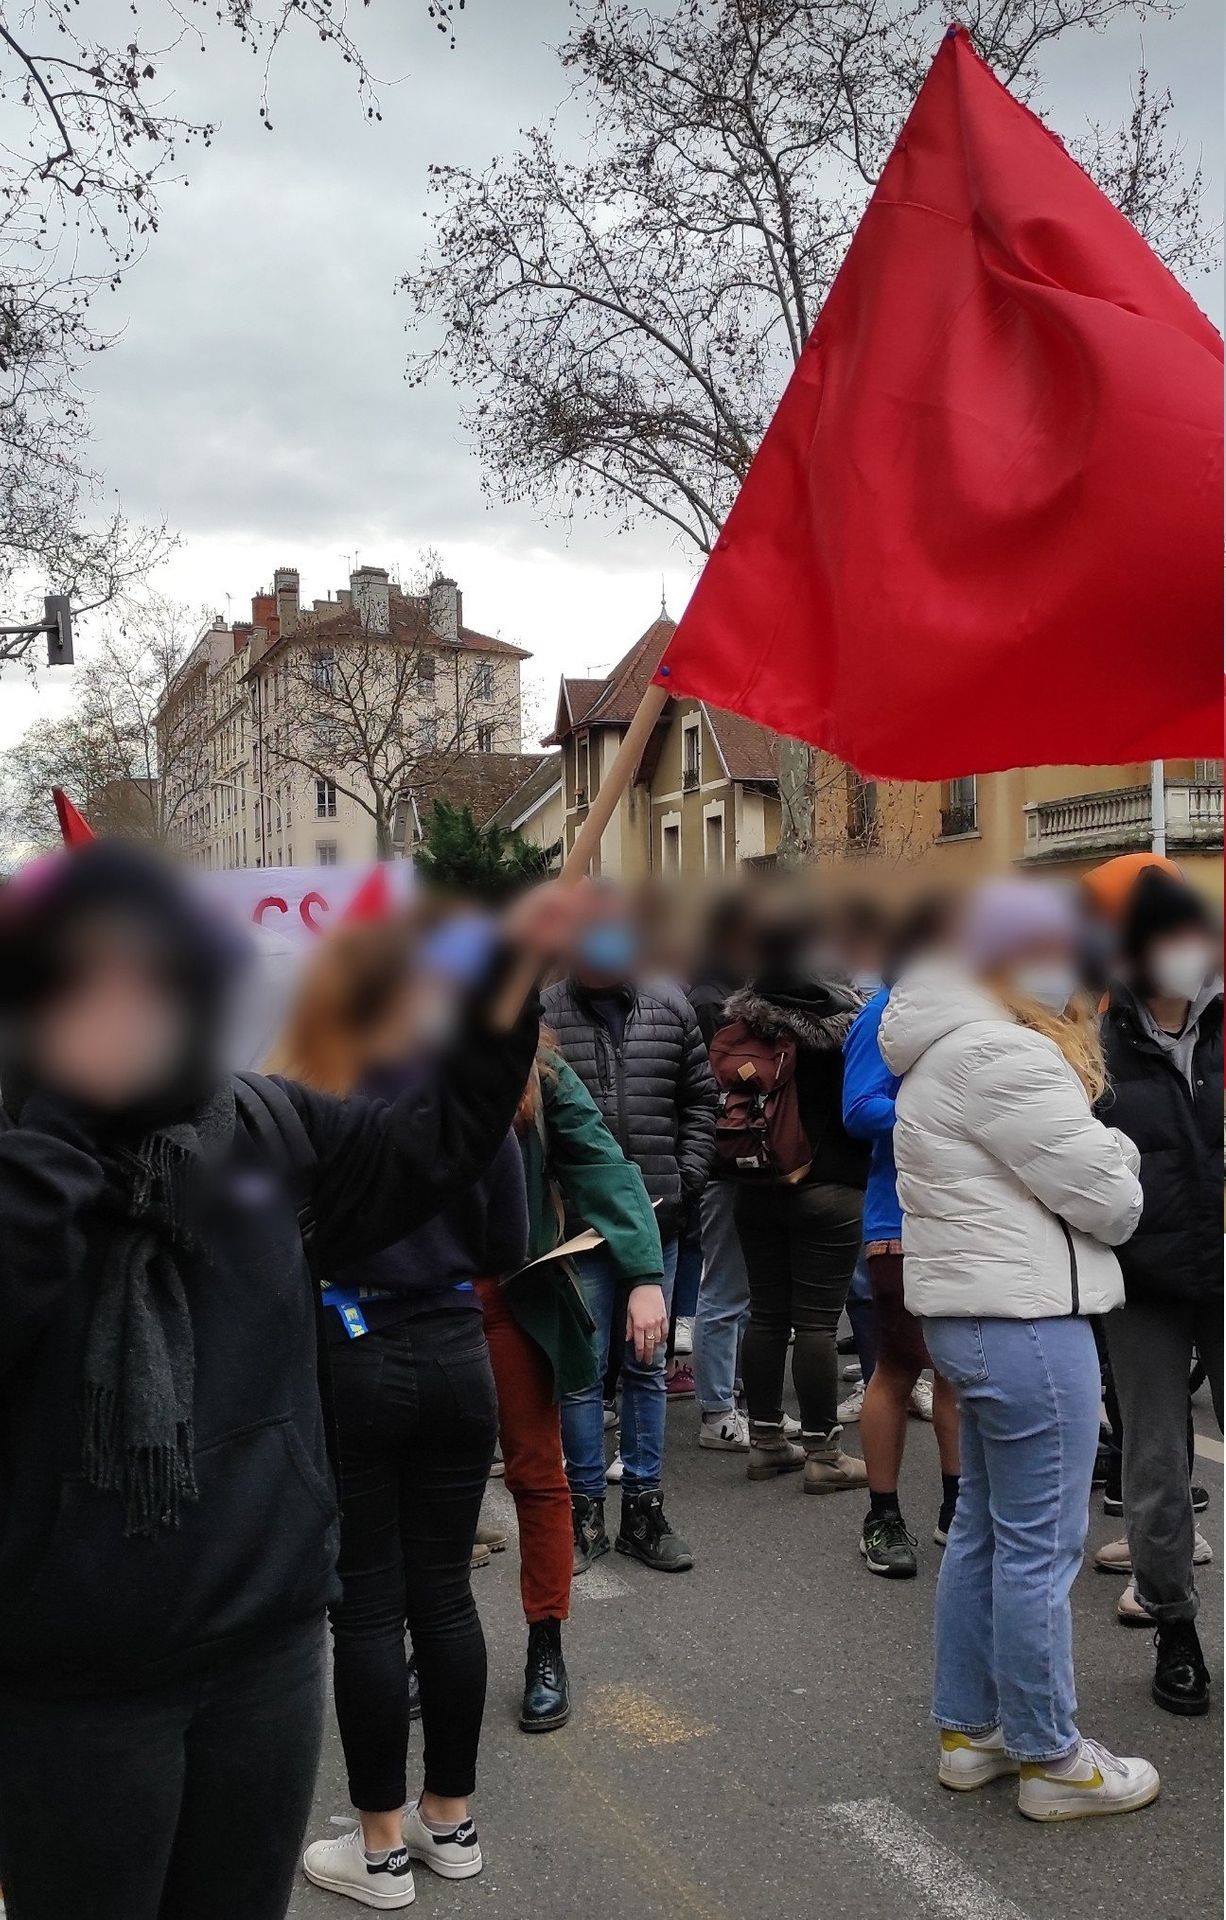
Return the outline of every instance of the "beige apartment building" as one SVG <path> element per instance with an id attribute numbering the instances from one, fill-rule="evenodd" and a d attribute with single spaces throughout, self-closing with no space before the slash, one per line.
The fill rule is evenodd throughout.
<path id="1" fill-rule="evenodd" d="M 521 755 L 521 669 L 526 651 L 464 625 L 461 591 L 454 581 L 439 577 L 424 596 L 406 593 L 378 566 L 354 570 L 347 588 L 305 605 L 296 568 L 277 569 L 272 589 L 252 597 L 250 622 L 216 621 L 203 632 L 163 701 L 160 732 L 189 723 L 207 732 L 207 785 L 196 776 L 177 816 L 179 842 L 189 858 L 209 868 L 331 865 L 409 850 L 429 798 L 478 761 L 482 777 L 466 781 L 492 802 L 518 784 L 532 763 Z"/>
<path id="2" fill-rule="evenodd" d="M 633 882 L 653 873 L 676 879 L 715 878 L 746 863 L 767 864 L 778 847 L 780 819 L 776 737 L 759 725 L 685 697 L 669 700 L 634 776 L 603 835 L 594 871 Z M 604 679 L 562 678 L 552 740 L 560 749 L 562 841 L 568 853 L 617 751 L 627 727 L 676 627 L 664 611 Z"/>
<path id="3" fill-rule="evenodd" d="M 815 863 L 880 875 L 894 868 L 917 869 L 935 882 L 963 883 L 1011 868 L 1077 873 L 1113 855 L 1152 847 L 1151 765 L 1033 768 L 934 783 L 887 783 L 864 779 L 831 755 L 814 758 L 812 849 Z M 597 870 L 633 881 L 652 873 L 694 882 L 746 864 L 768 868 L 777 856 L 781 824 L 777 737 L 763 727 L 688 697 L 671 698 L 601 843 Z M 557 837 L 568 851 L 676 625 L 663 612 L 607 676 L 597 679 L 562 679 L 552 739 L 560 751 L 556 772 L 536 774 L 540 794 L 513 795 L 498 819 Z M 1167 850 L 1205 890 L 1220 894 L 1223 817 L 1222 761 L 1167 762 L 1164 785 Z"/>

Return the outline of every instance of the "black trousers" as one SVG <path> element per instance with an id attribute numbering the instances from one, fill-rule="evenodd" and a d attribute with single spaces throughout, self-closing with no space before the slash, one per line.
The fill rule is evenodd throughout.
<path id="1" fill-rule="evenodd" d="M 315 1786 L 322 1729 L 325 1639 L 323 1617 L 195 1677 L 132 1694 L 78 1700 L 31 1700 L 0 1696 L 0 1872 L 10 1920 L 236 1920 L 285 1920 Z"/>
<path id="2" fill-rule="evenodd" d="M 393 1811 L 406 1803 L 409 1697 L 405 1636 L 407 1626 L 417 1663 L 424 1744 L 424 1788 L 445 1797 L 473 1792 L 486 1686 L 486 1645 L 470 1586 L 472 1548 L 497 1433 L 497 1400 L 480 1312 L 457 1309 L 426 1314 L 385 1332 L 373 1332 L 330 1349 L 340 1457 L 341 1529 L 339 1567 L 344 1599 L 332 1611 L 335 1702 L 353 1805 L 366 1812 Z"/>
<path id="3" fill-rule="evenodd" d="M 780 1419 L 789 1334 L 794 1328 L 793 1376 L 804 1432 L 826 1433 L 837 1424 L 838 1383 L 837 1328 L 859 1251 L 863 1194 L 860 1189 L 818 1182 L 801 1185 L 743 1186 L 736 1191 L 735 1216 L 749 1279 L 750 1315 L 742 1346 L 742 1372 L 750 1419 L 773 1423 Z"/>

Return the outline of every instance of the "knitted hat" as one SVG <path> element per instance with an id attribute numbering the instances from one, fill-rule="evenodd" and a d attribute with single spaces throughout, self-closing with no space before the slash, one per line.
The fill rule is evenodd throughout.
<path id="1" fill-rule="evenodd" d="M 1074 900 L 1066 889 L 1049 882 L 1016 878 L 1003 878 L 985 883 L 974 893 L 966 909 L 960 932 L 959 945 L 965 962 L 977 972 L 990 972 L 1036 948 L 1053 944 L 1079 949 L 1081 927 Z"/>

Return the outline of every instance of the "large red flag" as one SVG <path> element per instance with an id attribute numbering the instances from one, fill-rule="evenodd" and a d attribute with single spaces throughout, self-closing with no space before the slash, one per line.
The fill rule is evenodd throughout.
<path id="1" fill-rule="evenodd" d="M 1220 555 L 1223 343 L 1193 301 L 1053 136 L 996 79 L 959 28 L 945 38 L 851 244 L 845 261 L 656 679 L 829 750 L 870 775 L 929 779 L 1027 764 L 1113 762 L 1222 752 Z"/>

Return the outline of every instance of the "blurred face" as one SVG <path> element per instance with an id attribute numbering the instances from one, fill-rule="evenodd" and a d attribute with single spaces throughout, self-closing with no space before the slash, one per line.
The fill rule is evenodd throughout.
<path id="1" fill-rule="evenodd" d="M 1052 941 L 1035 944 L 1017 955 L 999 971 L 998 982 L 1009 996 L 1031 1001 L 1057 1015 L 1064 1014 L 1081 985 L 1077 956 L 1065 943 Z"/>
<path id="2" fill-rule="evenodd" d="M 172 1083 L 188 1052 L 189 1036 L 187 1008 L 167 978 L 148 934 L 132 924 L 98 923 L 69 933 L 61 986 L 30 1018 L 27 1053 L 30 1069 L 38 1082 L 92 1108 L 116 1112 L 135 1105 Z"/>
<path id="3" fill-rule="evenodd" d="M 1208 981 L 1216 975 L 1218 963 L 1217 951 L 1210 939 L 1198 928 L 1189 928 L 1151 942 L 1145 956 L 1144 971 L 1154 993 L 1173 1000 L 1191 1002 L 1197 998 Z"/>
<path id="4" fill-rule="evenodd" d="M 616 895 L 593 897 L 577 934 L 573 957 L 574 971 L 584 984 L 595 989 L 608 988 L 625 984 L 632 978 L 637 965 L 639 948 L 637 931 L 625 904 Z"/>

